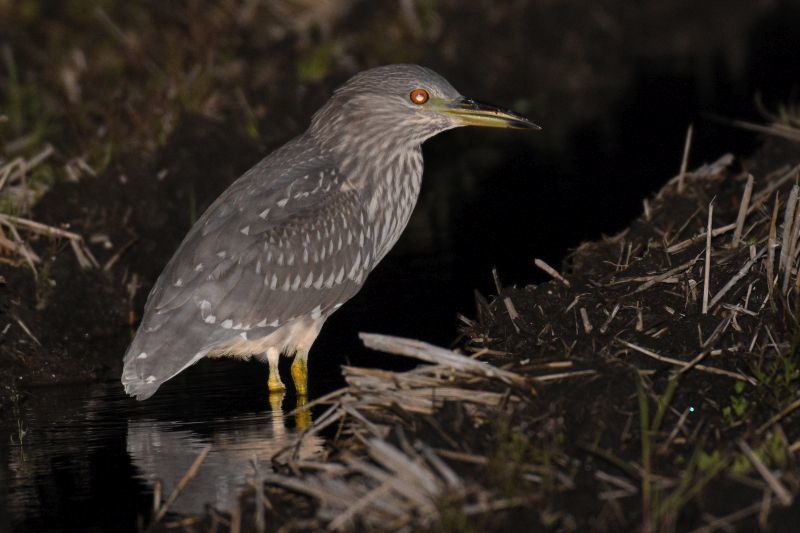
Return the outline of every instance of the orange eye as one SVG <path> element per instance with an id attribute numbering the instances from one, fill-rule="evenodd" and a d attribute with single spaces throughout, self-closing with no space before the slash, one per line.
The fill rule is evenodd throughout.
<path id="1" fill-rule="evenodd" d="M 419 88 L 411 91 L 410 96 L 412 103 L 419 105 L 425 104 L 429 98 L 429 93 L 424 89 Z"/>

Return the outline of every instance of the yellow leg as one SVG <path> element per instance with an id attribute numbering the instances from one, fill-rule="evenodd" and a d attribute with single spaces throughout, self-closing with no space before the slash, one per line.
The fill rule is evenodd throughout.
<path id="1" fill-rule="evenodd" d="M 267 357 L 269 365 L 269 369 L 268 388 L 270 393 L 280 393 L 285 391 L 285 386 L 281 380 L 278 365 L 280 353 L 276 348 L 270 348 L 267 352 Z"/>
<path id="2" fill-rule="evenodd" d="M 291 368 L 291 372 L 296 392 L 300 396 L 307 396 L 307 382 L 308 378 L 307 359 L 307 352 L 304 350 L 298 350 L 296 354 Z"/>

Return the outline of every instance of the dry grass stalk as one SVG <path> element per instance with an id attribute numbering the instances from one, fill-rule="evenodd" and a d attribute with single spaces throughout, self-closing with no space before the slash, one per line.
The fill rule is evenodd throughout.
<path id="1" fill-rule="evenodd" d="M 58 238 L 66 238 L 69 242 L 72 249 L 81 267 L 85 269 L 99 267 L 98 263 L 81 236 L 75 233 L 50 226 L 24 218 L 4 214 L 0 214 L 0 226 L 6 227 L 14 235 L 18 227 L 33 233 Z M 34 261 L 31 256 L 31 261 L 38 262 L 38 258 Z M 27 245 L 24 246 L 29 249 Z"/>
<path id="2" fill-rule="evenodd" d="M 760 250 L 756 255 L 748 260 L 742 267 L 711 300 L 708 307 L 713 308 L 732 287 L 748 274 L 750 270 L 759 258 L 763 256 L 766 250 L 766 247 Z"/>
<path id="3" fill-rule="evenodd" d="M 775 255 L 775 249 L 777 246 L 777 220 L 780 204 L 780 198 L 778 193 L 776 193 L 775 202 L 772 214 L 769 228 L 768 245 L 768 253 L 766 269 L 768 294 L 768 298 L 770 302 L 774 302 L 773 292 L 776 278 L 774 273 Z"/>
<path id="4" fill-rule="evenodd" d="M 734 155 L 730 153 L 726 153 L 711 164 L 703 164 L 687 174 L 696 179 L 715 179 L 722 175 L 732 164 L 735 159 Z M 667 184 L 656 194 L 655 201 L 658 202 L 662 200 L 667 193 L 673 191 L 677 188 L 677 184 L 681 177 L 680 173 L 669 180 Z"/>
<path id="5" fill-rule="evenodd" d="M 68 239 L 73 252 L 82 268 L 98 267 L 97 262 L 80 236 L 74 233 L 33 221 L 25 218 L 0 213 L 0 249 L 8 250 L 12 254 L 21 257 L 36 275 L 35 265 L 39 263 L 40 259 L 27 242 L 20 237 L 17 227 L 31 233 Z M 54 152 L 53 147 L 48 144 L 30 159 L 26 159 L 19 157 L 7 163 L 0 162 L 0 192 L 7 185 L 23 179 L 32 170 L 49 158 Z M 3 235 L 2 228 L 6 229 L 11 236 L 13 240 L 9 240 Z"/>
<path id="6" fill-rule="evenodd" d="M 800 129 L 776 123 L 769 125 L 764 125 L 742 120 L 728 120 L 727 122 L 732 125 L 740 128 L 790 140 L 800 142 Z"/>
<path id="7" fill-rule="evenodd" d="M 702 314 L 706 315 L 708 311 L 709 295 L 710 274 L 711 266 L 711 253 L 712 231 L 713 207 L 713 199 L 709 206 L 707 228 L 706 234 L 707 234 L 705 254 L 704 284 L 702 310 Z"/>
<path id="8" fill-rule="evenodd" d="M 612 321 L 613 321 L 618 312 L 620 308 L 620 304 L 616 304 L 610 314 L 606 320 L 599 329 L 600 334 L 605 334 Z"/>
<path id="9" fill-rule="evenodd" d="M 735 523 L 759 512 L 761 508 L 761 501 L 751 505 L 738 510 L 726 516 L 717 518 L 712 516 L 705 517 L 709 525 L 692 530 L 690 533 L 713 533 L 721 531 L 736 531 Z"/>
<path id="10" fill-rule="evenodd" d="M 524 386 L 526 382 L 525 378 L 518 374 L 500 369 L 460 354 L 419 341 L 415 340 L 376 334 L 360 333 L 359 336 L 366 347 L 392 354 L 415 358 L 447 368 L 484 376 L 490 378 L 497 378 L 507 383 Z"/>
<path id="11" fill-rule="evenodd" d="M 348 529 L 356 521 L 371 529 L 386 529 L 391 524 L 409 523 L 414 519 L 422 525 L 434 523 L 439 517 L 436 503 L 441 496 L 456 487 L 462 487 L 463 483 L 456 473 L 444 464 L 426 445 L 419 443 L 417 447 L 420 451 L 405 447 L 401 449 L 379 438 L 372 438 L 364 441 L 369 462 L 346 452 L 340 459 L 341 469 L 335 472 L 322 471 L 304 472 L 301 478 L 272 474 L 265 475 L 268 483 L 280 485 L 291 490 L 312 496 L 319 501 L 317 516 L 326 522 L 329 529 L 335 530 Z"/>
<path id="12" fill-rule="evenodd" d="M 772 176 L 768 176 L 766 180 L 769 184 L 752 198 L 751 205 L 748 210 L 748 215 L 752 213 L 768 200 L 772 193 L 776 191 L 792 180 L 797 180 L 800 176 L 800 163 L 787 171 L 779 178 L 773 181 Z"/>
<path id="13" fill-rule="evenodd" d="M 4 237 L 2 230 L 3 226 L 0 222 L 0 246 L 4 246 L 9 252 L 14 253 L 22 257 L 23 261 L 28 264 L 35 276 L 37 275 L 35 264 L 40 262 L 40 258 L 28 245 L 21 237 L 15 226 L 6 226 L 6 229 L 10 234 L 13 240 L 9 240 Z"/>
<path id="14" fill-rule="evenodd" d="M 528 382 L 520 376 L 448 350 L 413 340 L 363 333 L 361 337 L 366 346 L 383 351 L 417 358 L 430 363 L 406 372 L 393 372 L 368 368 L 342 367 L 348 387 L 328 399 L 334 403 L 297 442 L 338 420 L 346 421 L 348 433 L 355 435 L 364 447 L 358 456 L 345 452 L 328 464 L 292 461 L 296 475 L 265 474 L 265 481 L 313 497 L 319 504 L 317 515 L 332 530 L 348 529 L 356 523 L 370 529 L 384 529 L 403 524 L 430 525 L 438 519 L 437 503 L 444 494 L 466 490 L 461 478 L 425 444 L 394 446 L 385 440 L 389 428 L 369 413 L 380 412 L 386 417 L 399 408 L 410 414 L 432 415 L 444 401 L 460 402 L 469 414 L 477 409 L 493 408 L 520 400 L 505 393 L 487 391 L 481 386 L 489 379 L 523 386 Z M 595 372 L 591 370 L 540 376 L 541 380 L 562 379 Z M 464 388 L 462 384 L 475 384 L 480 388 Z M 273 460 L 285 457 L 283 450 Z M 486 505 L 504 505 L 498 500 Z M 370 438 L 358 437 L 366 432 Z"/>
<path id="15" fill-rule="evenodd" d="M 739 246 L 745 221 L 747 216 L 747 212 L 751 198 L 754 181 L 752 174 L 748 174 L 747 180 L 741 201 L 734 233 L 731 243 L 731 247 L 735 249 Z"/>
<path id="16" fill-rule="evenodd" d="M 691 123 L 688 127 L 685 142 L 681 165 L 680 169 L 677 189 L 679 194 L 684 192 L 685 186 L 685 177 L 687 169 L 689 156 L 693 134 L 693 126 Z"/>
<path id="17" fill-rule="evenodd" d="M 395 404 L 410 412 L 425 414 L 433 414 L 444 401 L 451 401 L 495 407 L 499 406 L 505 398 L 504 394 L 495 392 L 465 388 L 450 385 L 441 377 L 451 375 L 445 368 L 429 367 L 432 374 L 438 372 L 438 376 L 423 376 L 415 375 L 411 372 L 393 373 L 383 376 L 365 372 L 361 369 L 354 367 L 344 367 L 343 372 L 351 394 L 341 399 L 342 405 L 354 405 L 366 410 L 380 410 L 390 405 Z"/>
<path id="18" fill-rule="evenodd" d="M 570 282 L 566 279 L 552 267 L 542 260 L 538 258 L 534 260 L 535 267 L 536 266 L 561 283 L 567 288 L 571 287 Z"/>
<path id="19" fill-rule="evenodd" d="M 615 283 L 627 283 L 631 281 L 640 281 L 647 278 L 647 281 L 635 289 L 632 294 L 635 294 L 646 290 L 658 283 L 663 282 L 679 273 L 689 270 L 699 260 L 699 256 L 689 261 L 658 275 L 641 278 L 628 278 L 619 280 Z"/>
<path id="20" fill-rule="evenodd" d="M 634 344 L 620 339 L 619 343 L 642 354 L 657 360 L 663 362 L 682 367 L 686 366 L 687 362 L 660 355 L 653 351 Z M 703 372 L 724 376 L 749 383 L 756 386 L 758 382 L 752 377 L 718 368 L 695 364 L 693 368 Z"/>
<path id="21" fill-rule="evenodd" d="M 772 417 L 755 431 L 758 436 L 763 433 L 772 426 L 800 407 L 800 397 L 788 405 L 778 413 Z"/>
<path id="22" fill-rule="evenodd" d="M 25 176 L 32 170 L 42 163 L 54 153 L 53 147 L 48 144 L 38 153 L 28 160 L 21 157 L 16 158 L 6 163 L 0 164 L 0 192 L 6 184 L 13 183 Z"/>
<path id="23" fill-rule="evenodd" d="M 784 272 L 789 269 L 790 253 L 791 246 L 790 242 L 793 235 L 793 229 L 797 204 L 798 194 L 800 188 L 795 184 L 792 188 L 784 210 L 783 227 L 781 241 L 781 250 L 779 258 L 779 272 Z"/>
<path id="24" fill-rule="evenodd" d="M 787 294 L 793 268 L 800 248 L 797 246 L 798 238 L 800 238 L 800 196 L 798 196 L 797 205 L 796 205 L 789 239 L 786 266 L 782 288 L 783 294 Z"/>
<path id="25" fill-rule="evenodd" d="M 532 377 L 531 380 L 537 383 L 542 383 L 564 379 L 576 377 L 580 377 L 594 375 L 597 373 L 595 370 L 580 370 L 580 371 L 556 373 L 552 374 L 536 376 Z"/>
<path id="26" fill-rule="evenodd" d="M 693 245 L 706 239 L 707 239 L 707 231 L 703 231 L 695 236 L 670 246 L 665 250 L 670 254 L 676 254 L 689 248 Z M 711 235 L 712 238 L 722 235 L 732 230 L 735 230 L 737 225 L 733 223 L 712 230 Z"/>
<path id="27" fill-rule="evenodd" d="M 510 297 L 507 296 L 503 298 L 503 302 L 513 326 L 518 334 L 520 331 L 520 329 L 516 322 L 519 318 L 519 314 L 516 309 Z"/>
<path id="28" fill-rule="evenodd" d="M 31 331 L 23 321 L 15 317 L 15 320 L 19 326 L 32 341 L 39 346 L 42 346 L 42 343 L 38 339 Z"/>
<path id="29" fill-rule="evenodd" d="M 588 336 L 593 331 L 593 327 L 589 319 L 588 314 L 585 307 L 581 307 L 579 311 L 581 318 L 583 326 L 584 331 Z"/>

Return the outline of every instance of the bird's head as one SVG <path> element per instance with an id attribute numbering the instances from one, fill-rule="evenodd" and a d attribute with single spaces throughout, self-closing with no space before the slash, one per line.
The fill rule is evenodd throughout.
<path id="1" fill-rule="evenodd" d="M 320 139 L 336 144 L 380 144 L 391 143 L 400 146 L 418 145 L 428 138 L 446 130 L 462 126 L 474 126 L 539 130 L 541 128 L 529 120 L 513 112 L 464 97 L 444 78 L 428 68 L 410 64 L 382 66 L 361 72 L 346 82 L 313 117 L 310 132 Z"/>

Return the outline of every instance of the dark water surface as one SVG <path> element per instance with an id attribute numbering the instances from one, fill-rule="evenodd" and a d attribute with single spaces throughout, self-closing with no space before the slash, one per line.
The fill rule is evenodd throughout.
<path id="1" fill-rule="evenodd" d="M 199 471 L 170 509 L 178 513 L 199 513 L 207 503 L 225 511 L 234 508 L 240 488 L 255 474 L 255 468 L 269 468 L 271 456 L 290 443 L 297 430 L 308 425 L 311 414 L 283 415 L 296 407 L 294 396 L 266 398 L 260 364 L 224 362 L 204 364 L 187 376 L 179 376 L 148 402 L 134 402 L 125 396 L 117 380 L 89 386 L 71 386 L 34 390 L 30 399 L 20 406 L 17 416 L 26 433 L 19 443 L 19 427 L 8 428 L 14 442 L 0 446 L 2 460 L 7 466 L 2 498 L 9 514 L 5 529 L 40 531 L 51 529 L 83 530 L 89 528 L 130 530 L 136 527 L 137 517 L 152 508 L 153 482 L 161 480 L 164 499 L 172 491 L 200 453 L 210 445 L 210 451 Z M 311 437 L 299 451 L 301 457 L 312 458 L 321 451 L 322 439 Z"/>
<path id="2" fill-rule="evenodd" d="M 531 261 L 538 256 L 557 266 L 568 250 L 583 241 L 619 231 L 641 211 L 641 200 L 678 171 L 687 124 L 694 122 L 697 131 L 691 161 L 698 164 L 727 152 L 745 153 L 756 147 L 753 136 L 712 123 L 702 115 L 709 112 L 741 118 L 755 118 L 752 96 L 757 89 L 764 89 L 771 104 L 789 99 L 800 61 L 800 50 L 792 29 L 800 26 L 781 19 L 755 26 L 745 67 L 751 73 L 734 83 L 713 63 L 687 71 L 670 61 L 643 61 L 630 85 L 599 121 L 576 125 L 557 146 L 547 140 L 548 123 L 541 134 L 476 130 L 449 132 L 425 145 L 426 169 L 422 199 L 408 230 L 396 249 L 370 277 L 363 291 L 328 321 L 310 356 L 310 391 L 313 399 L 341 385 L 340 364 L 399 367 L 403 365 L 360 348 L 357 331 L 372 331 L 408 336 L 446 345 L 456 339 L 456 312 L 472 315 L 475 288 L 488 295 L 493 291 L 491 268 L 496 267 L 504 284 L 542 281 Z M 163 480 L 165 497 L 205 446 L 213 446 L 204 465 L 172 508 L 179 512 L 201 512 L 205 503 L 228 509 L 242 484 L 308 420 L 283 416 L 295 406 L 292 395 L 272 405 L 265 394 L 266 368 L 258 363 L 204 361 L 164 385 L 152 399 L 140 403 L 125 397 L 118 382 L 38 389 L 0 426 L 0 435 L 11 435 L 0 447 L 0 530 L 28 531 L 106 529 L 135 530 L 138 516 L 150 514 L 154 479 Z M 311 441 L 302 453 L 313 457 L 322 441 Z M 778 54 L 771 41 L 783 43 Z M 532 89 L 517 87 L 520 95 Z"/>

